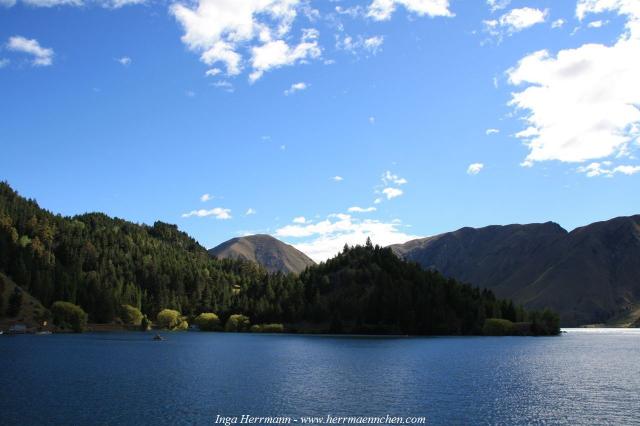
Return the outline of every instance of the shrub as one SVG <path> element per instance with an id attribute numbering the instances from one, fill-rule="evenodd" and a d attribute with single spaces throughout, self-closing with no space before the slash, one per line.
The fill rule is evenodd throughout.
<path id="1" fill-rule="evenodd" d="M 490 318 L 485 320 L 483 328 L 483 334 L 491 336 L 500 336 L 509 335 L 513 334 L 514 328 L 513 323 L 509 320 L 493 318 Z"/>
<path id="2" fill-rule="evenodd" d="M 250 320 L 247 316 L 236 314 L 230 316 L 226 323 L 225 327 L 225 331 L 234 332 L 243 332 L 249 330 L 250 326 Z"/>
<path id="3" fill-rule="evenodd" d="M 52 305 L 51 310 L 53 321 L 53 323 L 62 328 L 66 328 L 71 329 L 75 332 L 79 333 L 83 331 L 87 323 L 87 315 L 82 308 L 69 302 L 57 301 Z"/>
<path id="4" fill-rule="evenodd" d="M 157 318 L 157 322 L 159 327 L 166 329 L 173 330 L 183 330 L 188 328 L 188 323 L 182 318 L 181 313 L 175 310 L 168 309 L 164 309 L 158 313 Z"/>
<path id="5" fill-rule="evenodd" d="M 121 305 L 121 309 L 120 316 L 122 320 L 125 324 L 132 325 L 136 325 L 136 326 L 140 325 L 143 318 L 143 315 L 141 311 L 133 306 L 124 304 L 126 305 Z"/>
<path id="6" fill-rule="evenodd" d="M 195 319 L 195 324 L 203 331 L 215 331 L 221 329 L 219 317 L 214 313 L 200 313 Z"/>

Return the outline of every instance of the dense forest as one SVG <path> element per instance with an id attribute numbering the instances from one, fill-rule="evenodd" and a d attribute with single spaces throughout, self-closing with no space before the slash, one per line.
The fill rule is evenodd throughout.
<path id="1" fill-rule="evenodd" d="M 535 335 L 557 332 L 557 317 L 550 313 L 528 313 L 508 301 L 498 300 L 489 290 L 483 290 L 445 278 L 437 272 L 423 270 L 418 265 L 400 260 L 390 249 L 374 246 L 369 240 L 365 246 L 347 247 L 333 259 L 309 268 L 299 275 L 271 274 L 254 263 L 211 258 L 204 247 L 173 225 L 157 222 L 152 226 L 136 224 L 99 213 L 65 217 L 43 210 L 35 201 L 23 198 L 6 183 L 0 183 L 0 270 L 48 308 L 59 300 L 78 305 L 88 313 L 90 323 L 110 323 L 120 315 L 122 305 L 132 305 L 153 319 L 162 309 L 173 309 L 191 318 L 203 312 L 216 312 L 223 320 L 234 314 L 243 314 L 251 318 L 252 323 L 286 323 L 290 330 L 303 330 L 310 324 L 316 324 L 331 332 L 400 332 L 410 334 L 481 334 L 487 318 L 532 323 Z"/>

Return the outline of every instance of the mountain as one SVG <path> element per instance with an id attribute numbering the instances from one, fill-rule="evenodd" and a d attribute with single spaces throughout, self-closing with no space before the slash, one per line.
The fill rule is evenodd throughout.
<path id="1" fill-rule="evenodd" d="M 306 255 L 292 246 L 284 243 L 269 235 L 260 234 L 249 236 L 234 238 L 223 243 L 209 250 L 209 255 L 223 259 L 238 259 L 250 261 L 260 264 L 266 269 L 271 272 L 295 273 L 300 274 L 305 268 L 316 264 Z"/>
<path id="2" fill-rule="evenodd" d="M 459 230 L 392 246 L 392 250 L 402 258 L 416 262 L 426 268 L 435 269 L 450 277 L 492 290 L 499 297 L 510 298 L 528 308 L 551 308 L 560 314 L 563 325 L 568 326 L 609 322 L 637 311 L 640 306 L 640 216 L 630 216 L 595 223 L 568 232 L 555 223 L 497 226 L 478 228 L 463 228 Z"/>

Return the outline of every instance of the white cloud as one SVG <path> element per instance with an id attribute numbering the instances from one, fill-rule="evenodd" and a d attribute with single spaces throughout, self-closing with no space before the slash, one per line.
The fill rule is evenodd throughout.
<path id="1" fill-rule="evenodd" d="M 349 35 L 345 35 L 341 37 L 337 36 L 335 45 L 336 49 L 343 50 L 352 54 L 357 55 L 361 52 L 363 52 L 374 55 L 378 53 L 384 41 L 384 36 L 372 36 L 366 38 L 362 36 L 353 37 Z"/>
<path id="2" fill-rule="evenodd" d="M 489 7 L 492 13 L 506 8 L 507 7 L 508 7 L 511 2 L 511 0 L 487 0 L 487 4 Z"/>
<path id="3" fill-rule="evenodd" d="M 548 10 L 543 10 L 527 7 L 522 8 L 513 9 L 496 19 L 488 20 L 484 21 L 485 31 L 494 36 L 501 37 L 505 35 L 510 35 L 544 22 L 548 14 Z"/>
<path id="4" fill-rule="evenodd" d="M 222 70 L 219 68 L 210 68 L 212 69 L 208 69 L 205 73 L 205 76 L 210 77 L 212 77 L 222 73 Z"/>
<path id="5" fill-rule="evenodd" d="M 225 64 L 227 75 L 237 75 L 241 72 L 243 59 L 241 52 L 246 46 L 252 51 L 254 74 L 254 80 L 269 69 L 279 66 L 288 65 L 305 58 L 319 56 L 317 43 L 306 40 L 294 47 L 289 47 L 283 38 L 289 34 L 301 4 L 298 0 L 197 0 L 193 2 L 184 2 L 174 3 L 169 10 L 185 30 L 181 40 L 190 50 L 200 53 L 200 60 L 209 66 L 218 63 Z"/>
<path id="6" fill-rule="evenodd" d="M 614 173 L 621 173 L 627 175 L 632 175 L 640 172 L 640 166 L 623 165 L 619 166 L 618 166 L 613 169 Z"/>
<path id="7" fill-rule="evenodd" d="M 387 187 L 382 190 L 382 194 L 386 196 L 388 200 L 399 197 L 399 196 L 403 195 L 403 191 L 401 189 L 397 188 Z"/>
<path id="8" fill-rule="evenodd" d="M 60 6 L 82 7 L 83 6 L 94 4 L 110 9 L 117 9 L 129 5 L 143 4 L 147 0 L 98 0 L 86 2 L 82 0 L 22 0 L 23 3 L 31 7 L 37 7 L 48 8 Z M 0 0 L 0 6 L 10 7 L 14 6 L 17 2 L 16 0 Z"/>
<path id="9" fill-rule="evenodd" d="M 209 209 L 209 210 L 204 209 L 194 210 L 190 212 L 182 214 L 182 218 L 197 217 L 207 217 L 212 216 L 220 220 L 226 220 L 232 218 L 230 209 L 216 207 L 218 208 Z"/>
<path id="10" fill-rule="evenodd" d="M 566 22 L 564 19 L 560 18 L 552 22 L 551 27 L 554 29 L 563 27 Z"/>
<path id="11" fill-rule="evenodd" d="M 368 119 L 369 123 L 373 125 L 374 124 L 376 123 L 376 118 L 374 116 L 370 116 Z"/>
<path id="12" fill-rule="evenodd" d="M 369 236 L 375 244 L 386 246 L 391 244 L 402 243 L 419 237 L 404 233 L 399 229 L 400 225 L 398 222 L 385 223 L 377 220 L 363 220 L 354 218 L 346 214 L 335 214 L 315 224 L 308 224 L 288 225 L 276 230 L 275 236 L 282 238 L 304 238 L 308 240 L 293 245 L 316 261 L 323 261 L 340 252 L 345 244 L 353 245 L 363 244 Z"/>
<path id="13" fill-rule="evenodd" d="M 109 0 L 111 1 L 107 1 L 103 2 L 103 6 L 110 8 L 117 9 L 125 6 L 132 5 L 144 4 L 148 0 Z"/>
<path id="14" fill-rule="evenodd" d="M 303 224 L 307 223 L 307 219 L 305 217 L 301 216 L 297 217 L 296 217 L 291 221 L 294 223 L 299 224 Z"/>
<path id="15" fill-rule="evenodd" d="M 290 88 L 285 90 L 284 93 L 287 96 L 293 94 L 298 91 L 302 91 L 307 89 L 308 87 L 307 83 L 302 82 L 298 82 L 291 85 Z"/>
<path id="16" fill-rule="evenodd" d="M 640 172 L 640 166 L 624 165 L 617 166 L 612 168 L 610 161 L 605 161 L 603 162 L 593 162 L 585 166 L 578 167 L 577 171 L 581 173 L 585 173 L 587 177 L 595 177 L 599 176 L 608 177 L 612 177 L 616 174 L 623 174 L 629 176 Z"/>
<path id="17" fill-rule="evenodd" d="M 340 182 L 344 180 L 345 179 L 341 176 L 335 175 L 337 176 L 332 177 L 331 179 L 336 182 Z"/>
<path id="18" fill-rule="evenodd" d="M 43 48 L 36 39 L 28 39 L 21 36 L 12 36 L 9 40 L 6 46 L 9 50 L 28 54 L 33 56 L 32 64 L 35 66 L 52 66 L 54 53 L 53 49 L 47 48 Z"/>
<path id="19" fill-rule="evenodd" d="M 225 80 L 221 80 L 213 83 L 212 82 L 212 86 L 226 91 L 231 93 L 235 91 L 233 84 L 230 82 Z"/>
<path id="20" fill-rule="evenodd" d="M 117 58 L 116 57 L 116 61 L 120 63 L 121 65 L 126 66 L 130 65 L 132 61 L 130 57 L 124 56 L 123 57 Z"/>
<path id="21" fill-rule="evenodd" d="M 373 0 L 368 9 L 367 16 L 375 20 L 389 20 L 398 5 L 404 6 L 410 12 L 422 16 L 426 15 L 430 17 L 451 17 L 455 15 L 449 9 L 449 0 Z"/>
<path id="22" fill-rule="evenodd" d="M 382 176 L 382 182 L 386 185 L 390 184 L 401 185 L 408 183 L 408 181 L 404 178 L 400 177 L 397 175 L 389 171 L 386 171 Z"/>
<path id="23" fill-rule="evenodd" d="M 491 135 L 500 133 L 500 130 L 495 128 L 490 128 L 485 131 L 486 135 Z"/>
<path id="24" fill-rule="evenodd" d="M 81 6 L 85 3 L 81 0 L 22 0 L 23 3 L 33 7 L 44 7 L 65 6 Z"/>
<path id="25" fill-rule="evenodd" d="M 364 48 L 369 51 L 375 54 L 382 45 L 384 41 L 384 37 L 382 36 L 375 36 L 364 39 Z"/>
<path id="26" fill-rule="evenodd" d="M 317 41 L 318 33 L 314 30 L 306 30 L 300 43 L 293 47 L 283 40 L 269 41 L 261 45 L 252 48 L 252 58 L 251 63 L 254 70 L 249 76 L 250 81 L 254 82 L 260 78 L 266 71 L 284 66 L 295 64 L 307 59 L 317 58 L 321 56 L 321 50 Z"/>
<path id="27" fill-rule="evenodd" d="M 472 175 L 476 175 L 481 172 L 484 167 L 484 164 L 480 163 L 473 163 L 469 165 L 467 169 L 467 174 Z"/>
<path id="28" fill-rule="evenodd" d="M 10 63 L 10 60 L 5 58 L 0 58 L 0 69 L 5 67 L 6 66 Z"/>
<path id="29" fill-rule="evenodd" d="M 377 210 L 375 207 L 370 207 L 364 208 L 356 206 L 354 206 L 349 208 L 348 207 L 348 212 L 355 213 L 364 213 L 373 212 Z"/>
<path id="30" fill-rule="evenodd" d="M 527 127 L 515 135 L 524 141 L 530 151 L 522 164 L 530 167 L 536 162 L 554 160 L 565 162 L 581 162 L 615 156 L 628 155 L 632 143 L 640 134 L 640 86 L 637 79 L 640 74 L 640 2 L 633 0 L 579 0 L 576 11 L 578 18 L 582 20 L 587 14 L 608 11 L 616 11 L 627 18 L 626 30 L 613 45 L 591 43 L 572 49 L 561 50 L 555 56 L 546 50 L 535 52 L 521 59 L 518 64 L 507 72 L 511 85 L 527 85 L 521 91 L 513 93 L 510 105 L 523 112 Z"/>
<path id="31" fill-rule="evenodd" d="M 374 204 L 377 204 L 375 205 L 382 203 L 383 199 L 382 201 L 382 198 L 377 198 L 374 200 Z"/>
<path id="32" fill-rule="evenodd" d="M 607 24 L 608 22 L 609 21 L 597 20 L 596 21 L 592 21 L 587 24 L 588 27 L 591 28 L 600 28 Z"/>
<path id="33" fill-rule="evenodd" d="M 245 211 L 245 216 L 248 216 L 257 214 L 257 212 L 256 210 L 252 208 L 248 208 L 246 212 Z"/>
<path id="34" fill-rule="evenodd" d="M 206 202 L 211 200 L 214 199 L 214 196 L 213 196 L 208 193 L 204 193 L 200 198 L 201 202 Z"/>

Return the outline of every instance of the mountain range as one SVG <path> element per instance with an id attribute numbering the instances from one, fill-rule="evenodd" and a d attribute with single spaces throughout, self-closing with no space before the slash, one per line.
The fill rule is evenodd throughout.
<path id="1" fill-rule="evenodd" d="M 584 226 L 569 232 L 554 222 L 527 224 L 498 225 L 479 228 L 464 227 L 458 230 L 391 246 L 396 255 L 406 260 L 418 263 L 424 268 L 437 270 L 448 277 L 492 290 L 498 297 L 511 299 L 529 309 L 551 308 L 560 314 L 563 326 L 573 326 L 604 323 L 629 326 L 640 321 L 640 215 L 621 217 Z M 257 262 L 269 270 L 298 273 L 314 263 L 305 254 L 265 234 L 231 239 L 208 252 L 220 258 L 246 259 Z"/>
<path id="2" fill-rule="evenodd" d="M 476 229 L 467 227 L 455 231 L 392 246 L 393 251 L 402 258 L 419 263 L 423 268 L 435 269 L 448 276 L 491 290 L 498 296 L 512 299 L 528 308 L 548 307 L 559 313 L 563 325 L 568 326 L 610 322 L 633 323 L 640 304 L 640 215 L 621 217 L 584 226 L 568 232 L 556 223 L 550 222 L 538 224 L 491 226 Z"/>

